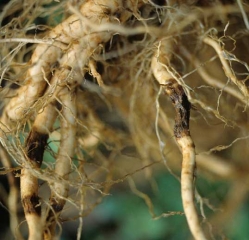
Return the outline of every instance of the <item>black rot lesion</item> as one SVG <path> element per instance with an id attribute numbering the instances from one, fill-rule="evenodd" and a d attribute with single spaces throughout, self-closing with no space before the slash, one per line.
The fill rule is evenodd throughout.
<path id="1" fill-rule="evenodd" d="M 174 106 L 176 113 L 174 131 L 174 136 L 178 139 L 184 136 L 188 136 L 190 135 L 189 126 L 189 122 L 191 105 L 185 92 L 183 88 L 176 80 L 172 79 L 167 84 L 163 86 L 167 94 L 170 98 Z"/>
<path id="2" fill-rule="evenodd" d="M 22 203 L 24 208 L 25 213 L 28 214 L 35 214 L 39 216 L 41 215 L 41 206 L 40 199 L 36 194 L 32 194 L 34 195 L 27 196 L 22 199 Z"/>
<path id="3" fill-rule="evenodd" d="M 48 136 L 49 138 L 48 134 L 41 133 L 36 130 L 37 129 L 32 129 L 29 134 L 26 140 L 26 150 L 28 158 L 32 161 L 32 163 L 40 167 L 42 163 L 44 151 L 47 144 Z"/>
<path id="4" fill-rule="evenodd" d="M 62 199 L 57 200 L 56 198 L 52 197 L 50 199 L 51 206 L 54 212 L 57 213 L 61 212 L 64 206 L 65 202 L 65 201 L 66 200 Z"/>
<path id="5" fill-rule="evenodd" d="M 60 213 L 62 211 L 65 204 L 65 201 L 64 200 L 56 201 L 56 199 L 52 197 L 50 200 L 51 205 L 51 209 L 49 209 L 49 210 L 46 221 L 48 223 L 52 223 L 54 220 L 56 216 L 56 214 Z"/>

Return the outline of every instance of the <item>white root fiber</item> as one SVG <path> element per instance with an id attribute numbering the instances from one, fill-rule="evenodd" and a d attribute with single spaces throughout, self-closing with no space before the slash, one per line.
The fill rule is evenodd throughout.
<path id="1" fill-rule="evenodd" d="M 10 192 L 0 185 L 1 204 L 8 209 L 10 216 L 9 230 L 6 234 L 7 239 L 52 240 L 63 238 L 64 231 L 75 231 L 75 229 L 64 230 L 67 221 L 78 220 L 77 239 L 85 238 L 85 234 L 90 227 L 98 228 L 98 223 L 113 218 L 107 215 L 101 221 L 96 213 L 96 221 L 86 218 L 105 196 L 114 197 L 116 186 L 122 186 L 120 192 L 129 185 L 131 191 L 144 200 L 153 219 L 169 224 L 163 217 L 174 215 L 185 215 L 190 235 L 197 240 L 235 237 L 228 230 L 236 212 L 246 199 L 248 187 L 242 185 L 239 197 L 235 196 L 234 186 L 248 182 L 249 165 L 244 159 L 249 153 L 248 143 L 249 55 L 248 40 L 249 5 L 243 0 L 192 1 L 170 0 L 63 0 L 21 1 L 11 0 L 5 4 L 0 3 L 0 155 L 2 166 L 0 174 L 7 177 Z M 140 190 L 140 184 L 162 191 L 156 175 L 160 174 L 178 178 L 179 196 L 174 202 L 181 198 L 183 210 L 172 211 L 165 206 L 162 211 L 169 211 L 156 215 L 151 191 L 144 193 Z M 222 196 L 215 187 L 210 191 L 202 181 L 219 184 L 223 190 Z M 218 179 L 223 179 L 226 184 L 225 189 Z M 224 208 L 224 218 L 220 209 Z M 108 237 L 103 230 L 103 237 Z"/>

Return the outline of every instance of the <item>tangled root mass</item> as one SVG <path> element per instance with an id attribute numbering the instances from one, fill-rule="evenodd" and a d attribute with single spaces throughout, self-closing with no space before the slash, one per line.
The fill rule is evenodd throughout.
<path id="1" fill-rule="evenodd" d="M 24 216 L 18 214 L 21 208 L 25 216 L 30 239 L 51 239 L 61 234 L 61 223 L 66 219 L 79 219 L 77 239 L 81 237 L 84 219 L 115 187 L 128 182 L 132 191 L 145 200 L 152 217 L 156 219 L 165 215 L 155 215 L 149 195 L 134 190 L 132 183 L 149 182 L 157 173 L 169 173 L 182 179 L 180 185 L 184 211 L 192 234 L 197 239 L 204 239 L 220 235 L 228 224 L 228 219 L 235 215 L 245 200 L 248 190 L 244 183 L 248 181 L 249 166 L 245 160 L 248 154 L 248 104 L 249 100 L 248 79 L 248 59 L 249 3 L 241 0 L 192 1 L 136 0 L 123 1 L 119 0 L 44 1 L 12 1 L 0 4 L 1 46 L 0 85 L 1 109 L 0 130 L 2 174 L 6 175 L 10 189 L 2 201 L 10 213 L 10 230 L 17 239 L 22 239 L 27 230 L 20 224 Z M 200 176 L 208 181 L 224 179 L 230 185 L 224 198 L 214 207 L 206 200 L 205 190 L 195 188 L 195 178 Z M 215 210 L 206 217 L 206 207 Z M 196 201 L 200 203 L 200 207 L 194 205 Z M 222 207 L 223 212 L 215 211 Z M 18 204 L 21 197 L 22 207 Z"/>

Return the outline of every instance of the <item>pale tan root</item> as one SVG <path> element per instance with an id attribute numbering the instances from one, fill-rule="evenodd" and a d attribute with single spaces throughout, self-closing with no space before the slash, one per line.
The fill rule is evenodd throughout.
<path id="1" fill-rule="evenodd" d="M 10 228 L 12 233 L 14 237 L 21 240 L 24 239 L 19 229 L 18 212 L 18 203 L 19 191 L 18 187 L 17 182 L 13 173 L 11 172 L 7 174 L 7 177 L 10 189 L 7 201 L 7 207 L 9 211 L 10 215 Z M 12 169 L 11 162 L 9 158 L 9 157 L 1 145 L 0 150 L 0 155 L 1 161 L 5 169 Z"/>
<path id="2" fill-rule="evenodd" d="M 199 221 L 198 214 L 195 205 L 195 200 L 194 195 L 195 191 L 194 182 L 195 158 L 195 153 L 194 144 L 191 138 L 189 133 L 189 129 L 183 128 L 183 125 L 186 124 L 185 128 L 188 128 L 188 123 L 180 123 L 183 120 L 187 122 L 189 121 L 188 117 L 181 114 L 188 114 L 183 112 L 179 114 L 178 111 L 182 112 L 183 105 L 181 105 L 183 100 L 183 96 L 177 96 L 178 93 L 183 93 L 181 89 L 179 84 L 180 80 L 176 78 L 175 70 L 171 67 L 170 63 L 174 49 L 174 39 L 170 40 L 160 40 L 157 50 L 153 56 L 151 66 L 154 76 L 159 83 L 166 89 L 166 93 L 170 96 L 177 112 L 176 123 L 174 133 L 177 142 L 181 148 L 183 157 L 182 161 L 181 184 L 181 189 L 182 199 L 184 211 L 186 215 L 187 221 L 190 228 L 192 234 L 196 240 L 204 240 L 206 239 Z"/>
<path id="3" fill-rule="evenodd" d="M 61 144 L 59 153 L 56 162 L 56 167 L 55 171 L 59 176 L 66 180 L 70 170 L 70 159 L 73 153 L 74 138 L 75 131 L 72 122 L 75 117 L 75 106 L 72 102 L 70 89 L 74 89 L 82 80 L 85 71 L 84 67 L 88 64 L 89 59 L 94 52 L 98 52 L 98 46 L 111 38 L 113 32 L 94 32 L 79 20 L 81 16 L 88 19 L 94 23 L 106 23 L 113 22 L 118 23 L 116 18 L 111 15 L 120 11 L 121 1 L 115 1 L 110 3 L 109 1 L 89 1 L 82 5 L 79 16 L 74 15 L 70 17 L 50 32 L 49 36 L 58 41 L 71 44 L 69 50 L 62 56 L 60 48 L 55 49 L 58 53 L 55 58 L 51 58 L 49 52 L 44 54 L 44 58 L 50 58 L 47 63 L 42 62 L 33 66 L 29 72 L 32 77 L 29 84 L 19 90 L 19 92 L 26 91 L 27 93 L 33 89 L 33 94 L 28 103 L 22 98 L 15 98 L 8 106 L 11 106 L 16 115 L 7 115 L 10 120 L 19 120 L 22 112 L 22 107 L 31 107 L 40 95 L 45 94 L 47 102 L 57 99 L 61 102 L 63 106 L 62 121 Z M 30 213 L 29 206 L 25 207 L 26 200 L 24 206 L 27 219 L 30 231 L 30 240 L 34 235 L 32 231 L 37 231 L 32 226 L 33 222 L 40 223 L 41 229 L 45 228 L 40 221 L 40 207 L 35 209 L 34 203 L 39 205 L 39 199 L 37 195 L 38 188 L 37 179 L 32 175 L 32 171 L 25 167 L 22 173 L 22 197 L 24 200 L 29 199 L 36 199 L 31 205 L 32 211 L 36 214 Z M 63 183 L 58 182 L 52 187 L 53 193 L 51 199 L 52 210 L 48 213 L 46 229 L 43 236 L 48 239 L 53 238 L 55 234 L 55 228 L 57 219 L 61 212 L 65 203 L 65 197 L 67 197 L 68 185 L 64 182 Z M 55 72 L 52 77 L 47 74 L 46 66 L 54 64 L 56 60 L 59 60 L 60 69 Z M 43 84 L 49 84 L 48 89 L 44 92 Z M 43 229 L 35 233 L 41 237 Z M 42 83 L 41 88 L 37 88 L 36 82 Z M 104 14 L 106 9 L 110 10 L 109 15 Z M 40 76 L 37 81 L 33 72 Z M 44 46 L 38 45 L 36 52 Z M 38 167 L 42 159 L 39 159 L 36 167 Z M 37 53 L 37 57 L 41 57 L 41 53 Z M 36 112 L 40 107 L 36 105 Z M 6 125 L 11 125 L 5 120 Z M 34 144 L 30 139 L 30 145 Z M 7 106 L 6 112 L 10 111 Z M 20 103 L 16 104 L 17 99 Z M 35 123 L 33 129 L 37 126 Z M 50 46 L 51 54 L 53 53 Z"/>
<path id="4" fill-rule="evenodd" d="M 35 102 L 44 93 L 47 82 L 51 77 L 53 69 L 53 65 L 58 61 L 59 61 L 63 53 L 61 48 L 51 45 L 43 44 L 39 44 L 32 55 L 31 62 L 31 66 L 28 71 L 27 76 L 26 85 L 20 88 L 15 98 L 12 98 L 6 108 L 2 118 L 2 123 L 8 126 L 10 125 L 12 121 L 16 121 L 20 120 L 23 116 Z M 48 34 L 47 39 L 53 39 L 62 43 L 67 44 L 76 39 L 85 35 L 82 28 L 82 24 L 78 17 L 73 15 L 57 26 Z"/>
<path id="5" fill-rule="evenodd" d="M 47 91 L 48 95 L 53 94 L 49 101 L 53 101 L 54 97 L 58 96 L 62 85 L 71 85 L 76 84 L 83 77 L 84 67 L 99 44 L 107 41 L 112 37 L 112 32 L 91 33 L 90 29 L 83 25 L 78 16 L 74 15 L 66 20 L 51 31 L 48 37 L 67 44 L 77 42 L 71 46 L 69 51 L 62 56 L 62 52 L 60 48 L 43 44 L 39 44 L 32 55 L 31 66 L 28 72 L 27 77 L 26 85 L 20 88 L 17 92 L 17 96 L 11 99 L 5 109 L 1 119 L 2 129 L 6 132 L 10 132 L 17 122 L 21 120 L 27 113 L 33 110 L 39 111 L 39 106 L 32 107 L 36 102 L 44 93 L 47 84 L 54 83 Z M 23 167 L 21 179 L 21 195 L 30 234 L 29 239 L 42 239 L 43 229 L 43 224 L 41 221 L 41 209 L 38 194 L 38 185 L 37 178 L 32 175 L 32 167 L 39 167 L 42 161 L 42 158 L 38 159 L 30 159 L 32 163 L 28 162 L 23 163 Z M 122 2 L 114 0 L 115 4 L 105 1 L 107 6 L 103 5 L 104 1 L 90 1 L 82 5 L 81 12 L 84 17 L 88 17 L 92 21 L 96 23 L 114 21 L 109 15 L 106 15 L 103 9 L 111 7 L 111 12 L 116 12 Z M 53 122 L 46 122 L 46 118 L 54 114 L 50 115 L 49 105 L 42 113 L 37 115 L 32 131 L 47 135 L 53 125 L 47 126 Z M 55 75 L 50 81 L 53 66 L 58 59 L 62 69 L 61 71 L 56 71 Z M 32 147 L 35 146 L 35 140 L 29 139 L 28 151 L 33 152 Z M 34 154 L 27 152 L 27 156 Z M 80 38 L 79 42 L 74 40 Z M 60 194 L 65 195 L 62 191 Z M 57 166 L 60 166 L 60 161 Z"/>
<path id="6" fill-rule="evenodd" d="M 16 97 L 12 98 L 4 110 L 4 112 L 1 118 L 1 122 L 3 126 L 3 130 L 6 132 L 10 131 L 14 127 L 16 126 L 16 122 L 25 117 L 29 112 L 33 110 L 32 106 L 35 102 L 44 92 L 46 86 L 46 82 L 44 78 L 48 78 L 51 73 L 52 69 L 51 70 L 52 64 L 61 56 L 61 51 L 58 47 L 50 46 L 43 44 L 38 45 L 33 54 L 31 60 L 31 66 L 28 72 L 27 76 L 26 85 L 20 88 L 17 92 Z"/>
<path id="7" fill-rule="evenodd" d="M 196 164 L 195 153 L 195 149 L 194 144 L 190 136 L 184 136 L 176 140 L 178 143 L 182 150 L 183 160 L 182 160 L 181 183 L 181 192 L 184 211 L 191 231 L 193 235 L 196 240 L 205 240 L 207 239 L 204 234 L 202 228 L 200 224 L 199 219 L 194 202 L 195 202 L 195 198 L 194 194 L 195 190 L 194 183 L 194 175 Z"/>
<path id="8" fill-rule="evenodd" d="M 42 240 L 43 226 L 41 220 L 41 212 L 39 204 L 38 191 L 38 182 L 37 178 L 33 176 L 31 170 L 28 170 L 30 169 L 24 167 L 21 173 L 22 174 L 21 179 L 21 197 L 23 205 L 26 220 L 28 225 L 29 233 L 29 240 L 37 239 L 38 240 Z M 40 226 L 37 230 L 36 226 Z"/>
<path id="9" fill-rule="evenodd" d="M 29 240 L 38 240 L 43 239 L 43 235 L 44 223 L 41 217 L 41 203 L 38 195 L 38 191 L 39 187 L 37 178 L 32 172 L 34 168 L 39 168 L 42 162 L 43 154 L 49 134 L 52 129 L 57 114 L 54 106 L 50 104 L 40 113 L 38 113 L 33 126 L 27 139 L 26 145 L 26 149 L 27 161 L 23 163 L 23 168 L 21 172 L 21 197 L 25 215 L 27 222 L 29 230 Z"/>
<path id="10" fill-rule="evenodd" d="M 101 75 L 98 73 L 96 67 L 97 69 L 96 62 L 92 60 L 89 61 L 89 66 L 92 74 L 95 79 L 96 77 L 97 82 L 99 86 L 103 87 L 104 85 Z"/>
<path id="11" fill-rule="evenodd" d="M 76 100 L 74 91 L 67 88 L 64 88 L 60 93 L 58 97 L 62 105 L 61 118 L 61 138 L 59 150 L 58 154 L 56 158 L 55 173 L 56 177 L 58 177 L 58 181 L 50 184 L 52 192 L 50 200 L 51 208 L 48 213 L 47 220 L 47 228 L 45 232 L 44 239 L 53 239 L 50 237 L 54 237 L 55 231 L 56 223 L 65 203 L 68 196 L 69 184 L 67 183 L 71 169 L 71 162 L 75 151 L 76 129 Z"/>
<path id="12" fill-rule="evenodd" d="M 183 54 L 180 46 L 174 47 L 174 36 L 184 39 L 190 38 L 182 45 L 194 44 L 199 33 L 208 31 L 214 21 L 222 19 L 227 20 L 225 16 L 228 12 L 239 12 L 235 5 L 227 6 L 219 3 L 217 7 L 204 6 L 209 5 L 208 1 L 194 1 L 178 1 L 128 0 L 83 0 L 81 1 L 69 1 L 65 10 L 74 14 L 56 27 L 44 38 L 49 41 L 43 43 L 36 39 L 30 42 L 39 44 L 33 54 L 25 85 L 16 91 L 17 95 L 8 104 L 1 119 L 4 132 L 13 132 L 31 116 L 36 116 L 40 109 L 57 100 L 62 106 L 60 128 L 56 132 L 57 136 L 61 136 L 58 156 L 56 156 L 55 170 L 56 174 L 52 174 L 48 168 L 44 171 L 39 169 L 42 159 L 42 155 L 38 159 L 35 151 L 41 137 L 44 146 L 49 133 L 52 128 L 44 119 L 38 123 L 39 116 L 36 120 L 32 132 L 39 133 L 37 138 L 28 138 L 26 159 L 19 158 L 17 163 L 23 162 L 23 169 L 21 178 L 22 196 L 27 221 L 30 231 L 30 239 L 53 239 L 58 238 L 56 228 L 60 223 L 60 216 L 66 204 L 74 204 L 78 200 L 70 198 L 68 194 L 71 178 L 70 171 L 80 171 L 78 178 L 87 176 L 87 166 L 80 172 L 85 162 L 84 154 L 76 153 L 81 166 L 76 169 L 72 165 L 72 159 L 74 155 L 75 137 L 81 146 L 77 146 L 78 152 L 83 147 L 84 151 L 89 152 L 84 147 L 96 147 L 90 152 L 98 160 L 102 160 L 97 148 L 97 142 L 102 141 L 116 143 L 112 156 L 123 147 L 135 144 L 136 150 L 141 158 L 158 159 L 158 147 L 154 139 L 149 132 L 154 130 L 149 127 L 146 133 L 143 127 L 147 124 L 141 107 L 154 98 L 149 98 L 144 102 L 139 100 L 139 96 L 155 96 L 139 88 L 143 83 L 152 93 L 155 89 L 145 81 L 150 74 L 148 66 L 150 59 L 153 73 L 160 85 L 160 89 L 176 88 L 185 85 L 182 77 L 174 70 L 172 58 L 173 54 Z M 118 131 L 114 134 L 105 132 L 104 119 L 95 130 L 91 121 L 88 117 L 82 117 L 82 126 L 76 128 L 84 134 L 76 138 L 75 128 L 76 109 L 84 116 L 84 103 L 75 103 L 74 95 L 79 84 L 83 85 L 85 71 L 90 71 L 101 87 L 101 92 L 111 106 L 123 107 L 128 120 L 127 126 L 135 129 L 129 132 L 132 137 L 136 134 L 130 143 L 130 135 L 124 138 L 128 143 L 123 144 L 114 142 L 119 137 L 113 137 Z M 205 239 L 195 203 L 199 196 L 194 195 L 195 150 L 193 142 L 189 134 L 178 136 L 176 140 L 182 151 L 183 158 L 182 162 L 181 187 L 184 211 L 192 233 L 196 239 Z M 227 85 L 217 81 L 201 68 L 197 66 L 197 73 L 210 85 L 226 91 L 244 103 L 248 103 L 248 93 L 242 94 L 231 84 L 230 77 Z M 215 159 L 208 161 L 202 161 L 201 165 L 220 176 L 236 178 L 239 173 L 234 166 L 222 162 L 210 161 Z M 129 89 L 138 100 L 134 100 L 134 107 L 130 107 L 130 94 L 124 94 L 127 100 L 110 98 L 102 88 L 106 79 L 109 83 L 113 82 L 123 92 L 125 84 L 130 85 Z M 38 195 L 38 178 L 50 184 L 52 193 L 46 218 L 41 219 L 41 201 Z M 159 143 L 164 147 L 165 136 L 172 136 L 168 129 L 164 118 L 160 115 L 157 130 Z M 229 54 L 224 51 L 220 43 L 221 56 L 228 65 L 221 64 L 232 71 L 225 71 L 227 76 L 233 74 L 236 80 Z M 189 99 L 193 104 L 197 103 L 207 111 L 208 117 L 210 111 L 218 116 L 219 112 L 199 101 L 207 95 L 197 96 L 193 100 L 189 94 Z M 127 55 L 116 50 L 116 37 L 119 33 L 121 41 L 120 48 L 131 49 L 134 45 L 134 52 L 130 51 Z M 142 44 L 133 44 L 133 37 L 129 38 L 135 33 L 145 34 Z M 163 39 L 151 60 L 152 44 L 159 38 L 164 36 L 167 40 Z M 86 200 L 82 198 L 76 208 L 80 209 L 78 216 L 83 216 L 88 210 L 84 208 Z M 92 176 L 99 176 L 103 169 L 110 170 L 110 176 L 113 172 L 108 164 L 102 164 Z M 95 62 L 99 60 L 103 62 L 105 70 L 103 75 L 98 74 Z M 114 77 L 109 67 L 110 62 L 120 69 Z M 83 127 L 89 127 L 91 133 L 89 138 L 84 138 L 85 133 Z M 149 125 L 154 119 L 153 106 L 148 118 Z M 145 16 L 143 11 L 148 11 L 149 17 L 155 18 L 155 23 Z M 183 61 L 180 67 L 187 68 L 192 64 Z M 165 2 L 164 7 L 153 6 L 157 3 Z M 144 8 L 136 9 L 136 4 L 145 4 Z M 191 53 L 189 60 L 199 66 L 198 60 L 191 59 Z M 109 39 L 112 47 L 105 53 Z M 149 203 L 150 199 L 134 190 Z M 168 144 L 161 152 L 162 156 L 169 148 Z M 199 79 L 195 78 L 191 82 L 194 86 Z M 126 45 L 125 36 L 129 36 L 128 42 L 132 42 Z M 149 152 L 154 145 L 155 155 Z M 158 107 L 158 114 L 166 114 L 167 110 L 161 113 Z M 246 92 L 244 87 L 240 86 L 241 92 Z M 23 151 L 19 144 L 15 149 Z M 85 192 L 87 188 L 83 187 L 79 191 Z M 22 42 L 26 39 L 11 39 Z M 38 113 L 45 118 L 47 113 Z M 108 75 L 115 81 L 108 81 Z M 92 100 L 90 93 L 86 100 Z M 199 48 L 194 46 L 196 52 L 199 53 Z M 78 230 L 78 240 L 82 229 Z M 200 32 L 197 25 L 201 25 L 202 28 Z M 140 47 L 144 47 L 145 51 L 140 51 Z M 127 24 L 125 21 L 132 15 Z M 143 26 L 137 29 L 136 24 Z M 183 108 L 180 104 L 174 107 Z M 112 160 L 110 156 L 105 161 Z M 119 82 L 121 77 L 126 79 Z M 248 19 L 244 17 L 245 24 Z M 135 76 L 135 81 L 130 80 Z M 163 134 L 161 140 L 159 134 Z M 114 180 L 106 178 L 110 182 Z M 220 17 L 216 14 L 225 15 Z M 178 83 L 172 84 L 173 80 Z M 159 101 L 160 92 L 157 96 Z M 129 73 L 128 67 L 132 69 Z M 17 131 L 16 136 L 21 132 Z M 126 122 L 126 117 L 122 117 Z M 242 85 L 246 82 L 241 81 Z M 141 95 L 136 94 L 140 91 Z"/>
<path id="13" fill-rule="evenodd" d="M 9 132 L 16 124 L 16 122 L 23 118 L 31 111 L 34 103 L 43 95 L 47 83 L 51 77 L 53 69 L 53 65 L 58 61 L 60 62 L 60 59 L 63 53 L 61 48 L 52 45 L 40 44 L 36 48 L 31 59 L 31 66 L 28 71 L 27 78 L 25 85 L 18 90 L 16 97 L 12 98 L 6 107 L 1 118 L 1 124 L 4 131 Z M 91 32 L 90 28 L 83 23 L 77 15 L 73 15 L 67 19 L 53 29 L 48 35 L 48 39 L 52 39 L 65 44 L 78 44 L 74 42 L 80 41 L 81 49 L 89 49 L 91 53 L 89 53 L 85 56 L 83 58 L 88 60 L 89 57 L 100 43 L 108 41 L 113 33 L 103 32 L 95 34 Z M 105 0 L 103 1 L 97 0 L 95 1 L 89 1 L 83 4 L 80 9 L 80 13 L 86 18 L 90 19 L 91 22 L 99 24 L 104 24 L 112 21 L 118 23 L 117 19 L 113 18 L 111 15 L 121 10 L 122 3 L 120 0 L 110 1 Z M 73 53 L 83 56 L 83 52 L 76 51 Z M 106 9 L 110 10 L 109 16 L 104 13 Z M 79 64 L 83 71 L 84 64 Z"/>
<path id="14" fill-rule="evenodd" d="M 239 100 L 243 103 L 246 104 L 246 101 L 242 94 L 236 89 L 230 86 L 226 86 L 226 84 L 221 82 L 219 79 L 216 79 L 209 74 L 202 66 L 201 62 L 194 56 L 189 53 L 187 49 L 181 46 L 180 49 L 182 54 L 186 57 L 188 61 L 193 63 L 193 64 L 196 68 L 196 70 L 205 82 L 209 84 L 209 85 L 224 91 L 228 93 L 233 96 Z"/>
<path id="15" fill-rule="evenodd" d="M 223 67 L 224 72 L 228 79 L 230 79 L 239 89 L 244 96 L 247 103 L 248 105 L 249 94 L 249 90 L 243 81 L 238 80 L 233 71 L 227 60 L 229 59 L 229 55 L 219 44 L 219 42 L 209 37 L 205 37 L 203 40 L 203 42 L 211 46 L 216 52 L 217 53 L 221 63 Z"/>

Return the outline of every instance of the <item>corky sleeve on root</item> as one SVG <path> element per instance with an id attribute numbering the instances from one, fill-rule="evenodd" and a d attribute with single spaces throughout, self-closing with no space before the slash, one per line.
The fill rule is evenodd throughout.
<path id="1" fill-rule="evenodd" d="M 159 44 L 158 48 L 152 59 L 152 63 L 151 65 L 154 76 L 163 88 L 170 98 L 174 106 L 176 112 L 174 132 L 174 136 L 181 149 L 183 158 L 182 160 L 181 183 L 181 192 L 184 211 L 185 212 L 189 227 L 193 235 L 196 240 L 206 240 L 206 238 L 201 227 L 197 211 L 195 205 L 194 193 L 195 191 L 194 183 L 195 159 L 195 149 L 194 144 L 190 135 L 189 126 L 190 109 L 191 105 L 184 91 L 183 87 L 179 84 L 171 67 L 170 62 L 174 48 L 174 40 L 162 40 Z"/>

